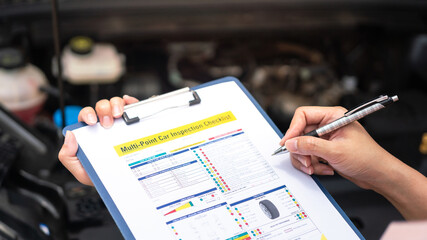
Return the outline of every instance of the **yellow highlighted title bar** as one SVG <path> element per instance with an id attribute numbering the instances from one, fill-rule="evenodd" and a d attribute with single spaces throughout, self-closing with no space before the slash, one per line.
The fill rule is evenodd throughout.
<path id="1" fill-rule="evenodd" d="M 182 126 L 149 136 L 118 145 L 113 147 L 120 157 L 143 149 L 163 143 L 193 134 L 210 128 L 218 126 L 222 124 L 236 120 L 235 116 L 233 115 L 231 111 L 229 111 L 205 119 Z"/>

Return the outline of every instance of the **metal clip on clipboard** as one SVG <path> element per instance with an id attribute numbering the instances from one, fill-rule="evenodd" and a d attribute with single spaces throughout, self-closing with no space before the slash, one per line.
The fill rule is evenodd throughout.
<path id="1" fill-rule="evenodd" d="M 146 118 L 154 115 L 169 109 L 183 107 L 189 106 L 188 107 L 201 103 L 201 100 L 199 96 L 196 91 L 190 89 L 190 88 L 187 87 L 164 94 L 156 96 L 150 98 L 133 104 L 127 105 L 124 108 L 124 112 L 122 116 L 122 117 L 127 125 L 129 125 L 140 121 L 140 119 Z M 130 109 L 131 108 L 138 107 L 152 102 L 161 100 L 173 97 L 182 94 L 188 93 L 188 92 L 192 93 L 193 99 L 189 101 L 182 104 L 179 104 L 165 107 L 160 109 L 155 112 L 148 115 L 146 115 L 142 117 L 136 116 L 131 118 L 127 112 L 125 111 Z"/>

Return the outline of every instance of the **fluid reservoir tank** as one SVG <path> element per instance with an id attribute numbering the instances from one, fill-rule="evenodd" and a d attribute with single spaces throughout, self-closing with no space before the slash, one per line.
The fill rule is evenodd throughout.
<path id="1" fill-rule="evenodd" d="M 119 53 L 114 45 L 107 43 L 95 43 L 91 38 L 83 36 L 78 36 L 71 39 L 68 45 L 64 48 L 61 59 L 63 67 L 63 77 L 71 83 L 76 85 L 85 84 L 105 84 L 114 83 L 118 81 L 125 71 L 125 56 Z M 53 73 L 56 75 L 57 70 L 56 61 L 53 61 Z"/>
<path id="2" fill-rule="evenodd" d="M 0 103 L 7 109 L 13 113 L 24 122 L 30 125 L 33 124 L 35 117 L 42 107 L 47 97 L 47 95 L 39 90 L 41 86 L 45 86 L 49 83 L 41 70 L 35 66 L 29 63 L 25 63 L 23 55 L 21 51 L 15 48 L 2 48 L 0 51 Z"/>

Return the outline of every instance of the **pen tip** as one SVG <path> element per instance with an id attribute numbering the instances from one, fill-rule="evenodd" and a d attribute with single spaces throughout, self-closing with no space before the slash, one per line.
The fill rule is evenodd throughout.
<path id="1" fill-rule="evenodd" d="M 288 152 L 288 149 L 287 151 L 286 147 L 283 146 L 279 148 L 273 152 L 272 156 L 273 156 L 279 153 L 284 152 Z"/>
<path id="2" fill-rule="evenodd" d="M 277 154 L 283 150 L 280 148 L 278 149 L 277 150 L 273 152 L 272 156 L 276 155 Z"/>

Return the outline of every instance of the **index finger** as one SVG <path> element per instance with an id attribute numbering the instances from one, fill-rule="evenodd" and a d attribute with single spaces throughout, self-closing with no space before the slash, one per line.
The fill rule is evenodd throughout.
<path id="1" fill-rule="evenodd" d="M 97 119 L 96 114 L 94 109 L 90 107 L 85 107 L 79 112 L 78 119 L 79 122 L 84 122 L 89 125 L 93 125 L 97 123 Z"/>
<path id="2" fill-rule="evenodd" d="M 296 110 L 290 125 L 285 135 L 280 142 L 282 146 L 288 139 L 302 135 L 305 129 L 309 126 L 313 129 L 313 126 L 321 126 L 333 121 L 343 116 L 346 111 L 346 109 L 342 107 L 300 107 Z"/>

